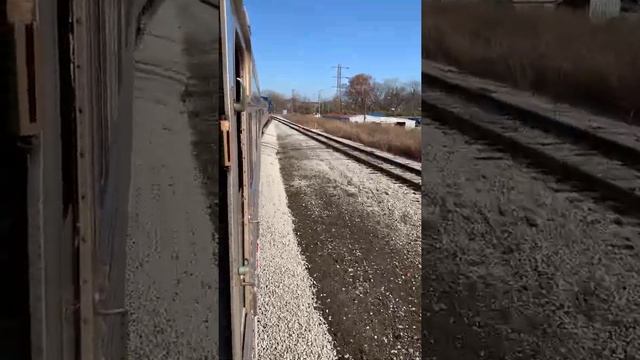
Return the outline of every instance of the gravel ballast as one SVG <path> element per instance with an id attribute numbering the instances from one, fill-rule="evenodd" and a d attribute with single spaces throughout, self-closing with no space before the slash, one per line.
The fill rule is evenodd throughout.
<path id="1" fill-rule="evenodd" d="M 262 141 L 261 156 L 260 231 L 257 275 L 259 280 L 257 329 L 256 333 L 257 359 L 316 359 L 329 360 L 337 358 L 332 339 L 328 332 L 327 325 L 317 309 L 315 297 L 315 286 L 307 271 L 307 265 L 301 253 L 293 228 L 292 218 L 287 205 L 287 200 L 277 157 L 276 127 L 272 123 L 266 130 Z"/>
<path id="2" fill-rule="evenodd" d="M 640 349 L 640 227 L 636 219 L 618 215 L 604 205 L 547 175 L 537 172 L 499 151 L 425 119 L 424 123 L 422 219 L 423 255 L 423 346 L 425 359 L 636 359 Z"/>
<path id="3" fill-rule="evenodd" d="M 317 297 L 322 315 L 329 327 L 329 332 L 334 340 L 338 357 L 346 359 L 420 359 L 420 193 L 313 140 L 279 123 L 274 123 L 278 140 L 278 158 L 295 233 L 304 258 L 309 265 L 309 273 L 317 285 Z"/>

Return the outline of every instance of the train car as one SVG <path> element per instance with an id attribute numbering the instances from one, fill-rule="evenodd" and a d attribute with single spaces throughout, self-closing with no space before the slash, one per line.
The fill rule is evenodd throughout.
<path id="1" fill-rule="evenodd" d="M 226 182 L 226 195 L 227 203 L 222 206 L 222 214 L 227 211 L 227 224 L 223 228 L 228 229 L 228 233 L 220 236 L 228 239 L 231 287 L 230 295 L 234 358 L 246 357 L 251 355 L 255 339 L 256 293 L 257 280 L 255 276 L 259 225 L 258 215 L 260 152 L 260 140 L 264 129 L 268 123 L 268 105 L 260 95 L 258 79 L 250 41 L 250 29 L 247 15 L 241 0 L 221 0 L 222 47 L 225 102 L 225 120 L 221 121 L 224 141 L 224 155 L 226 171 L 219 181 Z"/>
<path id="2" fill-rule="evenodd" d="M 129 189 L 131 177 L 132 121 L 134 65 L 133 57 L 142 23 L 161 1 L 147 0 L 122 0 L 102 1 L 68 0 L 48 1 L 9 0 L 0 2 L 0 62 L 5 72 L 0 83 L 5 121 L 0 129 L 2 198 L 0 209 L 0 273 L 9 295 L 3 296 L 0 329 L 4 359 L 126 359 L 127 313 L 125 302 L 125 268 Z M 218 237 L 226 252 L 220 255 L 225 276 L 220 301 L 230 321 L 219 324 L 220 332 L 228 332 L 230 356 L 234 359 L 250 359 L 253 353 L 256 300 L 256 282 L 255 273 L 257 248 L 260 139 L 268 120 L 268 103 L 261 97 L 252 49 L 248 18 L 241 0 L 199 0 L 213 7 L 219 16 L 210 22 L 220 33 L 221 103 L 214 131 L 220 134 L 214 147 L 219 153 L 220 224 Z"/>

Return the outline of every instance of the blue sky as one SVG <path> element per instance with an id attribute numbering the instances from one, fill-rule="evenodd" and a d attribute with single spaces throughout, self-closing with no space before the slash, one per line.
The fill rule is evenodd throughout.
<path id="1" fill-rule="evenodd" d="M 363 73 L 371 74 L 376 80 L 395 78 L 404 81 L 420 79 L 421 13 L 421 0 L 245 0 L 252 31 L 252 42 L 261 90 L 275 90 L 289 96 L 292 89 L 315 100 L 321 88 L 323 99 L 335 94 L 335 71 L 332 67 L 339 63 L 350 67 L 342 73 L 347 76 Z"/>

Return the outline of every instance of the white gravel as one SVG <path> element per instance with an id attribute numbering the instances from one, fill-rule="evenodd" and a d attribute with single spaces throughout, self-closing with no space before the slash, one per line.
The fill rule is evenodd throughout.
<path id="1" fill-rule="evenodd" d="M 286 190 L 302 252 L 310 266 L 310 275 L 318 284 L 318 299 L 340 358 L 371 359 L 412 359 L 420 357 L 420 193 L 307 137 L 284 125 L 275 122 L 278 135 L 279 159 Z"/>
<path id="2" fill-rule="evenodd" d="M 406 253 L 407 258 L 414 263 L 420 263 L 421 197 L 420 193 L 372 169 L 326 147 L 288 127 L 276 123 L 277 129 L 281 135 L 295 136 L 298 146 L 309 150 L 316 149 L 311 157 L 304 159 L 304 171 L 308 172 L 310 178 L 321 178 L 327 185 L 324 190 L 331 196 L 339 198 L 346 192 L 357 206 L 364 208 L 370 217 L 374 218 L 381 224 L 390 224 L 387 228 L 390 233 L 389 242 Z M 291 187 L 304 189 L 313 185 L 301 179 L 291 183 Z"/>
<path id="3" fill-rule="evenodd" d="M 307 272 L 308 267 L 302 255 L 293 230 L 293 224 L 280 171 L 277 155 L 276 129 L 272 124 L 267 129 L 263 138 L 261 160 L 260 231 L 257 275 L 259 279 L 258 311 L 256 337 L 257 341 L 256 359 L 336 359 L 337 355 L 326 323 L 318 311 L 315 296 L 315 285 Z"/>

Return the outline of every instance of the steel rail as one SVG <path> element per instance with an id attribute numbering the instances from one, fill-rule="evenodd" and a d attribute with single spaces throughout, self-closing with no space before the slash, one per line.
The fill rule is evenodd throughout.
<path id="1" fill-rule="evenodd" d="M 595 192 L 595 197 L 606 202 L 617 211 L 640 215 L 640 169 L 637 159 L 628 159 L 629 153 L 635 154 L 638 149 L 628 149 L 634 145 L 618 141 L 611 136 L 604 141 L 602 135 L 584 128 L 579 124 L 573 126 L 571 118 L 559 120 L 537 113 L 532 117 L 533 110 L 518 108 L 491 92 L 482 94 L 471 85 L 467 86 L 463 83 L 443 77 L 434 82 L 435 77 L 442 74 L 432 74 L 423 73 L 423 92 L 422 107 L 425 115 L 434 121 L 459 132 L 469 137 L 501 148 L 503 152 L 524 160 L 529 165 L 553 175 L 561 180 L 588 192 Z M 609 129 L 616 130 L 616 123 L 604 123 Z M 629 124 L 620 123 L 619 128 L 628 128 Z M 607 133 L 616 135 L 614 130 Z"/>
<path id="2" fill-rule="evenodd" d="M 395 179 L 412 188 L 419 191 L 421 188 L 421 166 L 412 161 L 408 160 L 400 159 L 392 155 L 386 155 L 381 151 L 374 149 L 343 139 L 311 129 L 293 122 L 281 117 L 272 115 L 272 119 L 277 121 L 282 124 L 355 160 L 384 174 Z"/>

